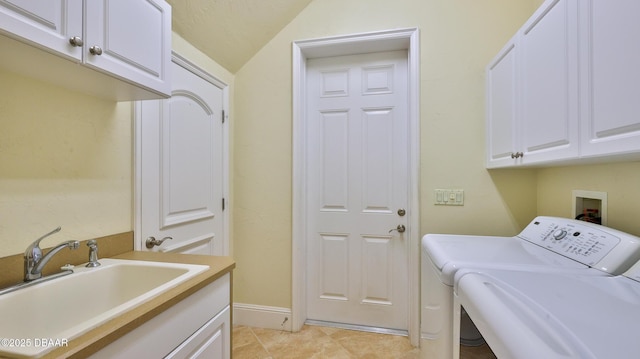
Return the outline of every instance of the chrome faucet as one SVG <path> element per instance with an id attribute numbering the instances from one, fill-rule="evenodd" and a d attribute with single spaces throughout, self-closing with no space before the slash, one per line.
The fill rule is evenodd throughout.
<path id="1" fill-rule="evenodd" d="M 57 252 L 67 247 L 71 249 L 76 249 L 80 246 L 78 241 L 70 241 L 64 242 L 51 249 L 44 257 L 42 251 L 39 245 L 40 241 L 45 238 L 60 231 L 62 227 L 59 227 L 44 235 L 29 245 L 24 254 L 24 281 L 27 282 L 38 279 L 42 277 L 42 271 L 44 267 Z"/>

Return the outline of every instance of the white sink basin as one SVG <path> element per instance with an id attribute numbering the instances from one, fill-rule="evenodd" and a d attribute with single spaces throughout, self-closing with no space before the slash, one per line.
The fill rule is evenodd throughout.
<path id="1" fill-rule="evenodd" d="M 208 269 L 209 266 L 111 259 L 100 259 L 101 266 L 96 268 L 75 267 L 73 274 L 12 292 L 0 296 L 0 341 L 0 357 L 38 357 L 80 335 Z"/>

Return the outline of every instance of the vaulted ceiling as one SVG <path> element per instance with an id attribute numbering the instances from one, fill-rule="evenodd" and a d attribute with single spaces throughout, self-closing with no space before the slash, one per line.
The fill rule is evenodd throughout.
<path id="1" fill-rule="evenodd" d="M 174 31 L 204 53 L 231 72 L 235 73 L 257 52 L 304 9 L 313 0 L 167 0 L 172 6 L 173 21 L 172 26 Z"/>

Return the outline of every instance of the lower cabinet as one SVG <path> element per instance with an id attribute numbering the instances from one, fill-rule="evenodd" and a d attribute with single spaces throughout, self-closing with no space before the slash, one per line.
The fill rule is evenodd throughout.
<path id="1" fill-rule="evenodd" d="M 229 343 L 230 327 L 230 306 L 227 306 L 224 310 L 206 324 L 185 341 L 165 358 L 177 359 L 186 358 L 230 358 L 230 347 Z"/>
<path id="2" fill-rule="evenodd" d="M 230 281 L 230 274 L 228 273 L 145 323 L 94 354 L 89 358 L 196 358 L 227 359 L 231 358 Z"/>

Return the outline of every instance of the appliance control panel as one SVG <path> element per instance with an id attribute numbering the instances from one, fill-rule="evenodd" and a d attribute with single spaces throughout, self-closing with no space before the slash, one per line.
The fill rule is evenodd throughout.
<path id="1" fill-rule="evenodd" d="M 605 258 L 621 241 L 620 237 L 613 233 L 606 231 L 607 227 L 596 228 L 595 225 L 575 220 L 550 217 L 537 217 L 517 236 L 523 239 L 586 265 L 593 266 Z"/>

